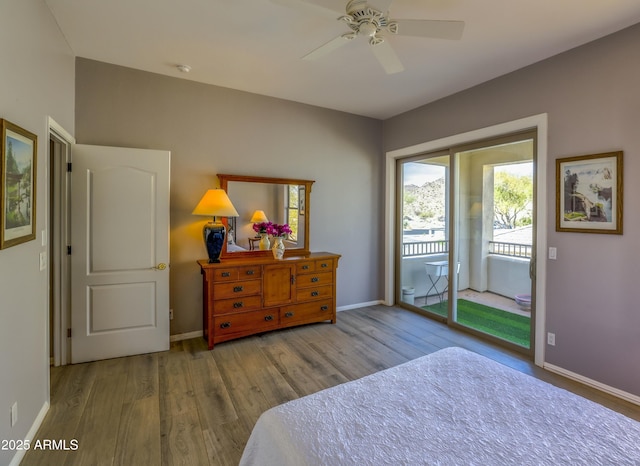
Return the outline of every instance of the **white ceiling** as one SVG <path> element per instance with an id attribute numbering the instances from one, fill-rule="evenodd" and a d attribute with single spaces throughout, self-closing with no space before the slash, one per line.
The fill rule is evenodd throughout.
<path id="1" fill-rule="evenodd" d="M 45 0 L 76 56 L 191 80 L 295 101 L 381 119 L 387 118 L 462 90 L 640 22 L 640 0 L 395 0 L 390 7 L 390 18 L 460 20 L 466 23 L 462 39 L 458 41 L 393 36 L 389 40 L 406 70 L 389 76 L 376 60 L 366 41 L 359 38 L 317 61 L 301 60 L 307 53 L 348 30 L 345 23 L 307 8 L 286 7 L 281 3 L 296 3 L 290 0 Z M 305 0 L 319 1 L 342 12 L 347 0 Z M 179 73 L 177 64 L 188 64 L 193 70 L 189 73 Z"/>

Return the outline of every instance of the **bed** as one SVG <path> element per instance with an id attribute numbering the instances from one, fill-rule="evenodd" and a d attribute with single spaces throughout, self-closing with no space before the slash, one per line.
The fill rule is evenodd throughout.
<path id="1" fill-rule="evenodd" d="M 640 423 L 600 405 L 461 348 L 448 348 L 392 368 L 275 407 L 263 413 L 256 423 L 243 453 L 240 465 L 410 465 L 422 464 L 445 465 L 640 465 Z"/>

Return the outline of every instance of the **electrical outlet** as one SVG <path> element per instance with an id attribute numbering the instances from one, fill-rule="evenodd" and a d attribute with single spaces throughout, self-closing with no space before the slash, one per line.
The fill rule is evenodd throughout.
<path id="1" fill-rule="evenodd" d="M 553 346 L 555 346 L 555 334 L 548 331 L 547 340 L 548 345 Z"/>
<path id="2" fill-rule="evenodd" d="M 18 420 L 18 406 L 17 402 L 14 402 L 11 407 L 11 427 L 15 426 Z"/>
<path id="3" fill-rule="evenodd" d="M 174 316 L 174 313 L 172 308 L 171 310 L 170 308 L 169 313 L 170 320 L 173 320 Z"/>

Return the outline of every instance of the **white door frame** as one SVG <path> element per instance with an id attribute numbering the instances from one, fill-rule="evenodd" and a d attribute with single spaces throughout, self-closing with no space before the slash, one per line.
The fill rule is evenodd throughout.
<path id="1" fill-rule="evenodd" d="M 68 213 L 70 187 L 66 167 L 71 161 L 72 147 L 75 143 L 75 138 L 52 118 L 48 116 L 47 127 L 47 156 L 48 172 L 46 198 L 47 213 L 46 217 L 48 222 L 45 235 L 48 238 L 52 229 L 56 228 L 59 233 L 57 244 L 48 244 L 49 257 L 55 259 L 49 261 L 47 282 L 53 284 L 51 291 L 53 299 L 53 322 L 47 321 L 47 336 L 50 328 L 53 324 L 53 354 L 55 366 L 69 364 L 70 349 L 66 331 L 70 326 L 70 269 L 67 251 L 67 239 L 69 235 Z M 60 194 L 55 211 L 57 218 L 51 218 L 51 203 L 55 201 L 50 198 L 52 178 L 56 177 L 54 185 Z M 49 152 L 51 138 L 55 140 L 64 146 L 64 152 L 58 159 L 54 160 Z M 50 315 L 50 301 L 47 300 L 47 315 Z M 47 353 L 50 351 L 47 344 Z M 57 265 L 57 270 L 52 269 Z"/>
<path id="2" fill-rule="evenodd" d="M 536 263 L 536 318 L 534 363 L 542 367 L 544 363 L 546 302 L 545 298 L 546 294 L 547 206 L 546 186 L 548 122 L 548 114 L 541 114 L 496 125 L 435 140 L 391 151 L 386 153 L 385 188 L 385 256 L 384 303 L 389 306 L 395 304 L 395 235 L 396 203 L 395 199 L 396 187 L 396 159 L 446 149 L 452 146 L 467 144 L 482 139 L 486 139 L 520 131 L 535 129 L 537 133 L 536 183 L 538 187 L 536 198 L 536 248 L 538 252 Z"/>

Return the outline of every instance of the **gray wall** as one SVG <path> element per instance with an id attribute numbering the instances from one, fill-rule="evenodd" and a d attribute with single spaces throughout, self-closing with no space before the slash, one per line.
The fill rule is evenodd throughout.
<path id="1" fill-rule="evenodd" d="M 47 115 L 71 132 L 73 128 L 74 76 L 74 59 L 48 9 L 42 0 L 1 0 L 0 15 L 2 22 L 0 29 L 0 117 L 38 135 L 36 225 L 37 239 L 0 251 L 0 414 L 0 439 L 24 439 L 48 398 L 48 273 L 39 271 L 39 254 L 48 250 L 41 243 L 41 232 L 46 229 L 46 205 L 48 201 Z M 9 421 L 10 406 L 18 401 L 18 423 L 12 428 Z M 15 452 L 0 449 L 0 464 L 8 464 Z"/>
<path id="2" fill-rule="evenodd" d="M 640 267 L 640 221 L 634 201 L 640 198 L 640 184 L 634 181 L 640 174 L 640 63 L 638 52 L 640 41 L 640 24 L 618 33 L 385 121 L 383 129 L 385 151 L 401 148 L 541 113 L 548 113 L 549 127 L 547 177 L 548 204 L 546 208 L 548 245 L 557 247 L 558 259 L 547 263 L 546 298 L 547 330 L 556 334 L 556 347 L 546 347 L 547 362 L 640 397 L 640 313 L 637 296 Z M 576 233 L 555 232 L 555 158 L 601 153 L 615 150 L 624 150 L 624 236 Z M 546 251 L 539 251 L 539 259 L 545 261 Z"/>
<path id="3" fill-rule="evenodd" d="M 171 177 L 171 305 L 175 311 L 170 333 L 178 334 L 202 330 L 201 276 L 196 261 L 207 257 L 200 231 L 206 219 L 192 216 L 191 212 L 206 190 L 218 186 L 217 173 L 283 177 L 315 180 L 311 196 L 311 250 L 334 252 L 343 255 L 338 268 L 337 303 L 339 307 L 374 301 L 382 298 L 381 234 L 383 197 L 382 182 L 381 121 L 277 99 L 150 73 L 79 58 L 76 62 L 76 136 L 78 143 L 170 150 L 172 154 Z"/>

